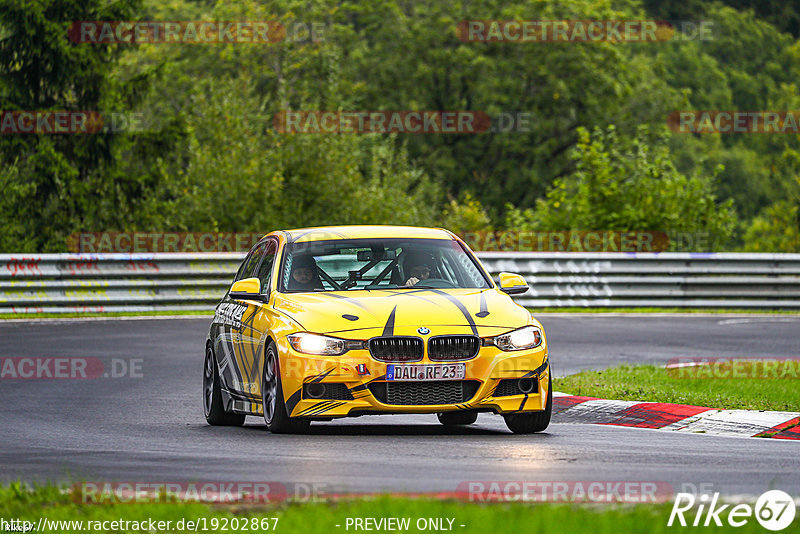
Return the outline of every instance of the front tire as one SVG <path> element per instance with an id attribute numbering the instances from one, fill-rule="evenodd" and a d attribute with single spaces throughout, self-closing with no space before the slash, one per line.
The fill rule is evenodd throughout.
<path id="1" fill-rule="evenodd" d="M 440 423 L 446 426 L 463 426 L 472 424 L 476 422 L 478 415 L 478 413 L 474 411 L 460 411 L 456 412 L 447 412 L 437 413 L 437 416 Z"/>
<path id="2" fill-rule="evenodd" d="M 549 425 L 551 419 L 553 398 L 552 393 L 552 380 L 550 376 L 548 379 L 548 393 L 545 410 L 539 412 L 511 414 L 503 415 L 507 426 L 514 434 L 529 434 L 544 431 Z"/>
<path id="3" fill-rule="evenodd" d="M 301 433 L 307 430 L 310 424 L 309 420 L 290 417 L 285 402 L 280 374 L 279 361 L 275 344 L 271 341 L 266 350 L 264 368 L 262 375 L 262 402 L 264 419 L 268 430 L 273 433 Z"/>
<path id="4" fill-rule="evenodd" d="M 205 417 L 209 425 L 218 426 L 243 426 L 246 415 L 226 412 L 224 408 L 219 377 L 214 354 L 211 345 L 207 345 L 204 364 L 203 383 L 203 400 Z"/>

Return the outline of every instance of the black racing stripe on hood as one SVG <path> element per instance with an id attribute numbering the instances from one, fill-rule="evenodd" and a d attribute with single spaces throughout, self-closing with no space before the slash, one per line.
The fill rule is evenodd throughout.
<path id="1" fill-rule="evenodd" d="M 415 295 L 414 293 L 424 292 L 429 290 L 425 289 L 419 289 L 417 290 L 397 292 L 391 292 L 392 294 L 389 298 L 393 298 L 399 296 L 408 296 L 418 298 L 437 306 L 441 306 L 441 304 L 426 298 L 419 295 Z"/>
<path id="2" fill-rule="evenodd" d="M 397 306 L 395 306 L 392 310 L 388 318 L 383 331 L 382 336 L 385 337 L 392 336 L 393 334 L 395 321 L 395 317 Z"/>
<path id="3" fill-rule="evenodd" d="M 368 308 L 357 299 L 353 298 L 354 297 L 349 297 L 328 292 L 319 292 L 314 295 L 321 295 L 347 301 L 363 309 L 368 311 Z"/>
<path id="4" fill-rule="evenodd" d="M 429 289 L 427 290 L 443 296 L 446 298 L 457 307 L 468 322 L 474 335 L 479 336 L 476 324 L 472 316 L 461 301 L 460 301 L 455 297 L 443 291 L 435 289 Z"/>
<path id="5" fill-rule="evenodd" d="M 483 292 L 480 293 L 480 311 L 475 315 L 480 318 L 484 318 L 489 315 L 488 307 L 485 296 Z"/>

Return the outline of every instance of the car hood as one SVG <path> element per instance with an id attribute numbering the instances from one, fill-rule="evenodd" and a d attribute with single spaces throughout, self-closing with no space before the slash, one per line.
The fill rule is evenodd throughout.
<path id="1" fill-rule="evenodd" d="M 509 296 L 495 289 L 400 289 L 396 290 L 366 290 L 276 294 L 274 301 L 274 307 L 300 324 L 307 331 L 330 334 L 358 331 L 363 331 L 361 337 L 365 338 L 380 335 L 415 335 L 416 329 L 446 326 L 459 328 L 448 329 L 448 333 L 472 333 L 482 336 L 495 335 L 530 323 L 530 315 L 527 310 L 513 302 Z"/>

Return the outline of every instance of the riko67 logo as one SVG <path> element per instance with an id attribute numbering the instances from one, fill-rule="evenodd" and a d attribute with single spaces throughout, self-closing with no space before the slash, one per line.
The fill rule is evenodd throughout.
<path id="1" fill-rule="evenodd" d="M 796 516 L 796 506 L 792 497 L 785 492 L 778 490 L 770 490 L 761 495 L 753 507 L 749 504 L 720 504 L 718 491 L 711 496 L 704 494 L 698 497 L 690 493 L 677 493 L 667 526 L 673 526 L 675 521 L 682 526 L 722 526 L 726 523 L 732 527 L 740 527 L 746 524 L 754 517 L 762 527 L 772 531 L 781 531 L 790 525 Z"/>

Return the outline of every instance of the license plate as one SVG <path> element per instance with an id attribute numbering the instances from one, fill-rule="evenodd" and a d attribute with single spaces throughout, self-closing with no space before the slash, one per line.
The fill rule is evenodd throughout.
<path id="1" fill-rule="evenodd" d="M 423 381 L 446 380 L 456 380 L 465 378 L 466 365 L 462 363 L 460 364 L 428 365 L 387 365 L 386 381 Z"/>

